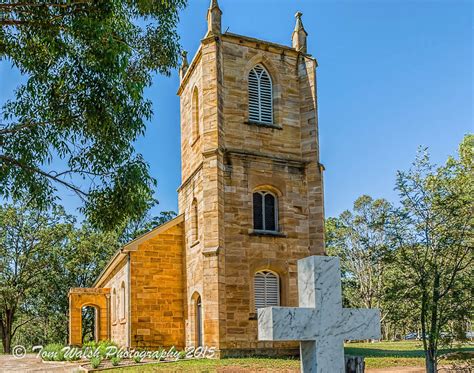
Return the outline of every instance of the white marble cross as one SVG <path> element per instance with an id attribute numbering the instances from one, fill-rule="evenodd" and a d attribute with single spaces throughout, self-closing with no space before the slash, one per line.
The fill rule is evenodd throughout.
<path id="1" fill-rule="evenodd" d="M 320 256 L 311 256 L 298 261 L 298 280 L 299 308 L 285 307 L 274 307 L 262 308 L 258 310 L 258 336 L 261 341 L 300 341 L 301 372 L 334 373 L 344 373 L 344 339 L 360 340 L 380 338 L 380 314 L 378 309 L 350 309 L 342 308 L 341 277 L 338 257 Z"/>

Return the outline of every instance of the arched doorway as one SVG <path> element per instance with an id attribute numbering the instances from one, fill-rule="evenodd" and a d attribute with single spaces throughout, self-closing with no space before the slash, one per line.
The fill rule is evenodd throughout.
<path id="1" fill-rule="evenodd" d="M 98 325 L 99 325 L 98 321 L 99 315 L 98 308 L 93 305 L 84 305 L 81 310 L 81 323 L 82 327 L 81 334 L 81 338 L 82 344 L 93 341 L 98 341 Z"/>
<path id="2" fill-rule="evenodd" d="M 85 341 L 95 340 L 97 341 L 110 339 L 110 320 L 111 316 L 110 303 L 111 288 L 72 288 L 69 292 L 69 345 L 80 346 Z M 86 327 L 83 330 L 83 321 Z"/>
<path id="3" fill-rule="evenodd" d="M 203 324 L 202 311 L 202 307 L 201 296 L 198 296 L 196 300 L 196 319 L 195 323 L 196 329 L 196 338 L 197 346 L 195 347 L 199 347 L 203 345 Z"/>

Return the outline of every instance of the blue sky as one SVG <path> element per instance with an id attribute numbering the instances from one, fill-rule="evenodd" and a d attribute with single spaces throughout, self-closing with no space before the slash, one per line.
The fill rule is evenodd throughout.
<path id="1" fill-rule="evenodd" d="M 428 146 L 434 162 L 443 163 L 449 154 L 454 154 L 464 134 L 473 132 L 472 109 L 473 82 L 472 77 L 472 3 L 467 1 L 394 1 L 234 0 L 219 0 L 223 15 L 223 30 L 289 45 L 296 10 L 302 11 L 304 25 L 308 33 L 308 51 L 318 59 L 318 83 L 321 162 L 325 165 L 325 202 L 326 216 L 334 216 L 351 207 L 357 197 L 364 194 L 396 201 L 397 195 L 393 189 L 397 170 L 409 168 L 419 145 Z M 150 164 L 152 175 L 158 179 L 157 197 L 160 203 L 153 211 L 177 209 L 177 188 L 180 183 L 180 161 L 179 100 L 176 95 L 179 79 L 175 71 L 171 77 L 156 76 L 146 95 L 153 101 L 154 119 L 149 123 L 145 137 L 138 141 L 137 148 Z M 206 31 L 205 18 L 209 0 L 190 0 L 188 8 L 182 12 L 179 30 L 183 47 L 192 57 Z M 0 103 L 9 97 L 20 77 L 5 64 L 0 64 Z M 65 194 L 62 200 L 71 213 L 78 203 L 72 195 Z"/>

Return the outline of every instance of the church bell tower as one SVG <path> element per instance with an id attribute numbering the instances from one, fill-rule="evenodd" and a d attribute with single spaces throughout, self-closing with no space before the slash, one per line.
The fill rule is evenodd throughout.
<path id="1" fill-rule="evenodd" d="M 186 345 L 215 347 L 221 356 L 245 352 L 262 351 L 269 347 L 291 352 L 297 345 L 289 343 L 258 343 L 256 312 L 258 308 L 272 305 L 297 306 L 298 301 L 296 261 L 308 255 L 324 255 L 323 168 L 319 161 L 316 73 L 317 61 L 307 52 L 307 35 L 300 12 L 296 13 L 296 23 L 289 46 L 221 31 L 222 12 L 217 1 L 212 0 L 207 13 L 207 32 L 191 61 L 184 52 L 180 72 L 180 87 L 182 180 L 179 189 L 179 212 L 184 214 L 185 239 Z"/>

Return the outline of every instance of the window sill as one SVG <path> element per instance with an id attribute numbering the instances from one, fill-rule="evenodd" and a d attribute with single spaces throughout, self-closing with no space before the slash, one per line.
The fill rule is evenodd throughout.
<path id="1" fill-rule="evenodd" d="M 198 245 L 200 242 L 201 241 L 197 240 L 193 242 L 190 246 L 190 248 L 192 248 Z"/>
<path id="2" fill-rule="evenodd" d="M 287 235 L 285 233 L 277 231 L 256 230 L 251 230 L 249 233 L 250 236 L 262 236 L 281 237 L 287 237 Z"/>
<path id="3" fill-rule="evenodd" d="M 260 127 L 264 127 L 274 129 L 282 130 L 284 128 L 274 123 L 269 123 L 253 121 L 248 121 L 244 123 L 246 124 Z"/>

